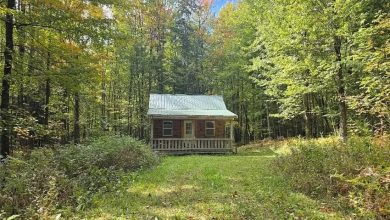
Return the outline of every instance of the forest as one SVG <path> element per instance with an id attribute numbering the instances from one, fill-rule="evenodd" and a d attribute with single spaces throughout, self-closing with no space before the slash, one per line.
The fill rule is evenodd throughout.
<path id="1" fill-rule="evenodd" d="M 102 187 L 117 181 L 125 176 L 122 172 L 157 166 L 164 157 L 156 156 L 144 143 L 150 140 L 150 121 L 147 115 L 150 94 L 183 94 L 222 95 L 229 110 L 238 115 L 234 128 L 234 139 L 244 155 L 254 151 L 253 143 L 261 143 L 260 151 L 265 153 L 264 146 L 274 150 L 285 143 L 305 147 L 319 145 L 316 150 L 335 145 L 331 155 L 300 150 L 305 156 L 331 157 L 338 154 L 340 161 L 327 161 L 337 168 L 323 166 L 333 171 L 341 168 L 344 173 L 325 173 L 341 181 L 336 191 L 345 199 L 350 191 L 365 208 L 347 206 L 353 210 L 360 210 L 359 215 L 352 211 L 351 217 L 379 218 L 385 219 L 390 216 L 389 202 L 390 164 L 390 2 L 385 0 L 240 0 L 226 3 L 218 12 L 212 12 L 213 0 L 1 0 L 0 5 L 0 52 L 1 103 L 0 110 L 0 158 L 5 165 L 0 165 L 0 193 L 9 196 L 0 197 L 0 218 L 11 216 L 36 219 L 69 216 L 99 203 L 92 199 L 88 200 L 94 193 L 103 194 Z M 261 212 L 229 213 L 216 210 L 216 219 L 247 219 L 284 217 L 288 206 L 265 215 L 267 208 Z M 303 159 L 293 149 L 291 158 L 282 154 L 290 165 L 268 160 L 288 175 L 287 171 L 296 172 L 291 165 Z M 350 186 L 363 171 L 368 171 L 377 179 Z M 114 219 L 128 215 L 120 211 L 111 217 L 100 214 L 83 213 L 84 217 Z M 32 203 L 27 195 L 41 195 L 55 190 L 54 184 L 59 189 L 49 198 L 37 198 Z M 140 216 L 171 218 L 170 214 L 145 211 Z M 321 193 L 334 191 L 316 186 L 313 179 L 304 189 L 323 189 Z M 48 185 L 29 185 L 29 174 Z M 44 175 L 52 169 L 54 178 L 47 180 Z M 91 147 L 107 153 L 103 155 L 92 153 Z M 364 164 L 345 165 L 361 158 Z M 28 167 L 17 161 L 27 161 L 33 167 Z M 78 167 L 89 170 L 82 176 Z M 66 190 L 71 181 L 74 193 Z M 117 167 L 116 174 L 109 174 L 112 167 Z M 111 148 L 106 142 L 121 146 Z M 60 212 L 64 207 L 72 207 L 66 212 Z M 26 179 L 21 183 L 16 180 L 22 176 Z M 192 219 L 186 214 L 177 218 Z M 20 172 L 20 177 L 12 176 L 13 172 Z M 207 208 L 202 208 L 198 213 L 206 213 Z M 253 164 L 259 163 L 265 166 L 261 158 Z M 126 174 L 128 182 L 134 175 Z M 176 160 L 168 156 L 167 163 Z M 40 207 L 52 207 L 40 212 Z M 96 176 L 107 176 L 104 181 Z M 194 213 L 195 219 L 203 217 Z M 206 218 L 214 217 L 209 212 Z M 102 196 L 95 200 L 104 201 Z M 310 163 L 309 159 L 300 162 Z M 315 140 L 327 140 L 320 143 Z M 303 216 L 310 216 L 306 211 Z"/>
<path id="2" fill-rule="evenodd" d="M 348 133 L 367 135 L 382 134 L 388 130 L 389 120 L 390 83 L 389 78 L 389 4 L 384 1 L 326 1 L 292 2 L 243 1 L 236 5 L 227 4 L 216 17 L 209 9 L 212 1 L 41 1 L 9 1 L 1 4 L 3 17 L 1 46 L 3 65 L 1 104 L 2 124 L 2 154 L 8 154 L 12 145 L 18 146 L 23 145 L 31 147 L 72 142 L 76 143 L 107 132 L 148 139 L 148 121 L 146 115 L 149 93 L 198 94 L 219 94 L 223 96 L 229 108 L 239 116 L 235 131 L 236 142 L 245 143 L 257 139 L 300 136 L 317 137 L 337 133 L 345 140 Z"/>

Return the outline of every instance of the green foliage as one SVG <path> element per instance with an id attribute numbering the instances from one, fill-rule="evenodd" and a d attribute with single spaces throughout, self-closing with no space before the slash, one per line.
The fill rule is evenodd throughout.
<path id="1" fill-rule="evenodd" d="M 389 106 L 390 100 L 389 96 L 390 90 L 390 75 L 389 64 L 390 60 L 387 54 L 390 52 L 390 43 L 389 39 L 390 31 L 390 15 L 388 12 L 390 9 L 390 3 L 385 3 L 379 4 L 375 6 L 374 2 L 369 1 L 366 7 L 380 7 L 381 10 L 376 13 L 369 21 L 367 25 L 360 29 L 356 36 L 356 42 L 357 52 L 354 56 L 361 69 L 362 73 L 359 83 L 359 93 L 350 97 L 350 101 L 352 108 L 356 110 L 359 114 L 367 114 L 374 115 L 380 118 L 382 124 L 384 123 L 383 120 L 389 122 L 390 120 L 390 110 Z M 377 130 L 381 130 L 384 125 L 379 125 Z"/>
<path id="2" fill-rule="evenodd" d="M 247 143 L 253 134 L 264 137 L 263 132 L 266 123 L 263 122 L 266 116 L 266 101 L 268 98 L 264 93 L 262 88 L 254 83 L 251 78 L 253 72 L 248 70 L 251 63 L 250 60 L 261 52 L 250 47 L 256 36 L 256 16 L 252 16 L 256 13 L 252 6 L 244 1 L 236 5 L 229 3 L 220 11 L 217 19 L 213 24 L 213 31 L 210 45 L 212 49 L 208 55 L 208 60 L 207 65 L 211 67 L 211 79 L 208 88 L 210 93 L 224 94 L 223 95 L 229 109 L 239 115 L 236 139 L 238 142 Z"/>
<path id="3" fill-rule="evenodd" d="M 348 127 L 350 133 L 367 133 L 371 135 L 375 132 L 382 134 L 389 130 L 389 76 L 388 72 L 389 28 L 389 5 L 386 1 L 333 0 L 314 1 L 298 0 L 278 0 L 264 1 L 244 0 L 234 4 L 227 4 L 219 13 L 213 28 L 210 58 L 214 71 L 212 85 L 212 90 L 224 94 L 229 108 L 239 115 L 239 128 L 235 136 L 241 136 L 245 143 L 250 139 L 269 137 L 304 135 L 308 137 L 318 137 L 334 133 L 347 121 L 355 127 Z M 364 130 L 356 132 L 356 125 L 362 121 L 366 124 Z M 340 51 L 336 52 L 336 39 L 340 39 Z M 346 100 L 348 111 L 344 111 L 344 102 Z"/>
<path id="4" fill-rule="evenodd" d="M 44 148 L 33 150 L 29 152 L 19 151 L 4 164 L 0 165 L 0 188 L 1 192 L 0 199 L 1 208 L 4 213 L 2 217 L 19 214 L 24 218 L 39 218 L 52 217 L 56 214 L 61 214 L 68 217 L 74 212 L 89 208 L 92 197 L 95 193 L 115 190 L 123 172 L 131 172 L 150 167 L 157 163 L 158 159 L 148 146 L 141 142 L 128 137 L 104 137 L 96 140 L 87 145 L 74 145 L 58 148 Z"/>
<path id="5" fill-rule="evenodd" d="M 340 0 L 306 1 L 278 0 L 266 1 L 244 0 L 226 4 L 215 17 L 210 11 L 210 1 L 176 0 L 171 1 L 157 0 L 150 1 L 136 0 L 85 1 L 73 0 L 68 2 L 43 0 L 39 1 L 23 0 L 13 12 L 15 23 L 14 34 L 13 73 L 9 76 L 11 85 L 9 93 L 11 98 L 9 119 L 1 121 L 7 125 L 12 141 L 11 145 L 22 145 L 31 147 L 71 142 L 75 133 L 83 140 L 110 131 L 116 134 L 126 134 L 142 139 L 148 139 L 148 122 L 146 115 L 149 93 L 166 93 L 219 94 L 224 96 L 228 108 L 240 116 L 235 131 L 236 140 L 243 143 L 267 137 L 314 136 L 328 135 L 336 131 L 340 120 L 339 102 L 346 100 L 348 105 L 348 120 L 354 126 L 364 120 L 364 133 L 385 133 L 389 126 L 389 40 L 389 4 L 384 0 Z M 341 40 L 341 60 L 336 60 L 334 40 L 338 36 Z M 0 13 L 10 12 L 2 1 Z M 336 94 L 342 86 L 346 91 L 341 96 Z M 337 75 L 340 68 L 344 80 L 338 80 Z M 5 30 L 2 22 L 0 31 L 5 38 Z M 79 105 L 74 105 L 76 93 Z M 0 48 L 4 52 L 4 42 Z"/>
<path id="6" fill-rule="evenodd" d="M 277 158 L 275 165 L 278 171 L 288 178 L 294 188 L 299 191 L 314 198 L 327 198 L 330 205 L 335 207 L 341 206 L 344 211 L 360 218 L 374 218 L 385 219 L 390 217 L 389 201 L 390 173 L 390 144 L 388 139 L 361 138 L 355 137 L 350 139 L 346 146 L 330 138 L 321 140 L 303 141 L 297 142 L 291 153 Z"/>

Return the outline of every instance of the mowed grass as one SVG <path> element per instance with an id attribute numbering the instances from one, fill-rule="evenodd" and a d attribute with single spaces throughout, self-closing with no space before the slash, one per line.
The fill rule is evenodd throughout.
<path id="1" fill-rule="evenodd" d="M 342 218 L 341 213 L 335 213 L 318 202 L 309 198 L 302 194 L 292 191 L 287 182 L 272 169 L 272 161 L 277 154 L 277 150 L 266 147 L 261 148 L 246 148 L 235 155 L 201 155 L 179 156 L 167 156 L 163 158 L 161 164 L 153 169 L 126 176 L 125 175 L 116 192 L 102 193 L 94 198 L 92 207 L 83 213 L 79 213 L 79 217 L 91 219 L 294 219 L 302 217 L 313 219 L 337 219 Z"/>

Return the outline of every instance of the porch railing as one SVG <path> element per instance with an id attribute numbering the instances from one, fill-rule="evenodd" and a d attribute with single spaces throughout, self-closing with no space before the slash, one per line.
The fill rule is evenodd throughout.
<path id="1" fill-rule="evenodd" d="M 231 150 L 233 149 L 232 144 L 232 140 L 228 138 L 211 138 L 213 139 L 208 138 L 194 139 L 170 138 L 159 138 L 157 139 L 152 139 L 151 141 L 152 149 L 159 151 L 200 151 L 204 150 L 213 151 L 218 151 L 218 150 L 222 151 Z"/>

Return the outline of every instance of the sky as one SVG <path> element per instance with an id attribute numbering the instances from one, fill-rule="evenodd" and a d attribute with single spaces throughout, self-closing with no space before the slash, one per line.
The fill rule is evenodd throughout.
<path id="1" fill-rule="evenodd" d="M 235 2 L 238 0 L 214 0 L 213 3 L 212 8 L 211 6 L 211 11 L 216 14 L 218 14 L 218 13 L 223 6 L 229 2 Z"/>

